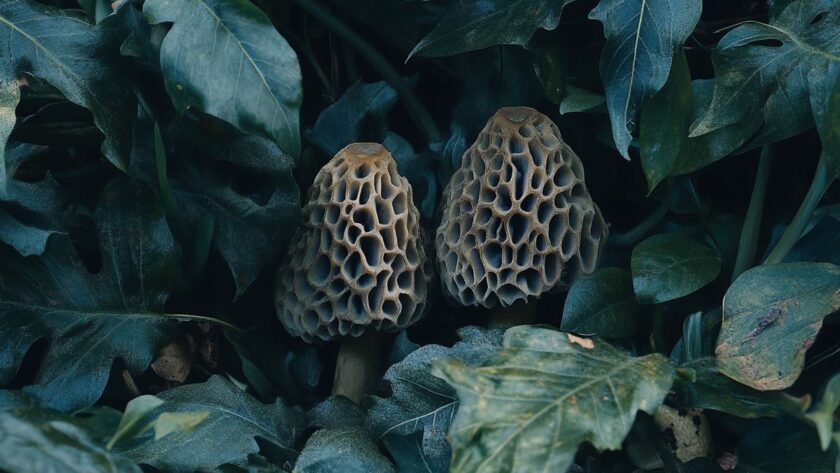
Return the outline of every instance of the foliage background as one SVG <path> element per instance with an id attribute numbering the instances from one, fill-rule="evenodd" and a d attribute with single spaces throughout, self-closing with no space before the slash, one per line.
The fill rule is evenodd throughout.
<path id="1" fill-rule="evenodd" d="M 537 471 L 634 472 L 634 445 L 653 444 L 666 472 L 718 472 L 727 454 L 738 457 L 737 472 L 831 472 L 837 462 L 840 341 L 840 188 L 831 185 L 840 172 L 840 4 L 835 0 L 453 0 L 132 0 L 112 5 L 102 0 L 0 1 L 0 136 L 4 145 L 0 184 L 0 471 L 139 471 L 316 471 Z M 434 231 L 442 188 L 487 119 L 501 106 L 533 106 L 553 119 L 585 165 L 587 184 L 612 230 L 599 272 L 578 282 L 569 293 L 542 297 L 536 326 L 502 332 L 486 329 L 486 310 L 453 307 L 440 297 L 422 322 L 388 339 L 387 367 L 377 392 L 359 406 L 329 396 L 337 345 L 310 346 L 285 334 L 273 311 L 274 270 L 298 223 L 301 200 L 319 168 L 339 149 L 355 140 L 384 142 L 411 183 L 427 230 Z M 648 417 L 662 403 L 707 409 L 715 448 L 711 457 L 682 464 Z M 575 373 L 592 375 L 597 388 L 613 382 L 634 395 L 625 403 L 616 392 L 584 406 L 589 414 L 558 427 Z M 515 371 L 523 360 L 547 365 L 540 396 L 558 409 L 534 414 L 531 401 L 492 404 L 502 391 L 517 397 L 530 385 Z M 622 379 L 587 362 L 587 349 L 549 327 L 596 339 L 596 354 L 606 366 L 634 366 Z M 537 420 L 514 442 L 500 442 L 494 435 L 521 419 Z M 493 369 L 511 369 L 495 384 L 482 381 Z"/>

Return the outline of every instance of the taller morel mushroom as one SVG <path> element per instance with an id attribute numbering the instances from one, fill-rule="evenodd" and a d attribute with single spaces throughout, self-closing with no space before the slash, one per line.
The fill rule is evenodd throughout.
<path id="1" fill-rule="evenodd" d="M 443 288 L 447 294 L 464 306 L 509 307 L 515 303 L 524 305 L 528 299 L 570 286 L 577 276 L 594 271 L 602 245 L 607 235 L 607 228 L 600 211 L 588 192 L 580 159 L 562 139 L 557 126 L 546 116 L 529 107 L 501 108 L 491 117 L 473 145 L 464 153 L 461 164 L 444 191 L 444 212 L 435 240 Z M 510 325 L 529 321 L 516 318 L 528 316 L 500 309 L 494 316 L 496 325 Z"/>
<path id="2" fill-rule="evenodd" d="M 364 393 L 379 356 L 378 331 L 396 331 L 412 324 L 423 316 L 433 270 L 423 244 L 418 211 L 413 202 L 411 184 L 397 173 L 396 163 L 386 148 L 374 143 L 356 143 L 343 148 L 317 174 L 304 209 L 305 221 L 295 237 L 279 270 L 275 301 L 278 317 L 288 332 L 307 341 L 342 339 L 337 365 L 333 391 L 358 402 Z"/>

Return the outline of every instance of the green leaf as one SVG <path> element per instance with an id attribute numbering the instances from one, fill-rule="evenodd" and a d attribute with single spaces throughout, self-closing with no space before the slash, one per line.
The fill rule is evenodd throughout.
<path id="1" fill-rule="evenodd" d="M 79 260 L 67 239 L 51 239 L 44 255 L 37 258 L 23 258 L 8 247 L 0 248 L 0 274 L 9 275 L 0 280 L 0 382 L 6 382 L 13 376 L 30 346 L 39 338 L 49 338 L 50 345 L 32 384 L 25 388 L 51 407 L 68 411 L 91 405 L 96 402 L 103 390 L 115 358 L 121 358 L 130 373 L 138 374 L 148 367 L 157 348 L 166 342 L 174 332 L 174 324 L 161 313 L 171 289 L 178 279 L 180 255 L 153 194 L 141 184 L 123 178 L 112 181 L 105 190 L 97 210 L 99 240 L 102 244 L 103 267 L 98 274 L 91 274 Z"/>
<path id="2" fill-rule="evenodd" d="M 840 373 L 835 375 L 829 380 L 822 393 L 820 401 L 805 415 L 815 426 L 820 439 L 821 447 L 824 451 L 828 449 L 833 439 L 837 438 L 834 428 L 834 414 L 840 405 Z"/>
<path id="3" fill-rule="evenodd" d="M 188 433 L 192 431 L 202 422 L 209 417 L 210 411 L 201 411 L 199 412 L 180 412 L 176 413 L 162 412 L 154 422 L 154 440 L 158 441 L 171 434 L 177 432 L 183 432 Z"/>
<path id="4" fill-rule="evenodd" d="M 712 97 L 712 81 L 706 80 L 691 81 L 688 66 L 684 54 L 678 54 L 666 85 L 642 107 L 639 141 L 641 163 L 651 191 L 667 176 L 687 174 L 710 164 L 730 154 L 747 141 L 759 127 L 758 123 L 746 122 L 730 125 L 703 136 L 688 138 L 690 124 L 705 112 Z"/>
<path id="5" fill-rule="evenodd" d="M 67 233 L 62 220 L 62 213 L 65 201 L 59 185 L 51 175 L 47 174 L 42 181 L 34 182 L 23 182 L 12 179 L 6 182 L 6 195 L 0 198 L 0 240 L 11 246 L 22 256 L 41 255 L 46 249 L 48 240 L 54 235 Z"/>
<path id="6" fill-rule="evenodd" d="M 525 45 L 537 29 L 553 30 L 557 27 L 563 8 L 574 0 L 458 0 L 445 14 L 438 25 L 415 46 L 409 56 L 418 55 L 429 57 L 449 56 L 497 45 Z"/>
<path id="7" fill-rule="evenodd" d="M 356 142 L 368 141 L 381 142 L 384 138 L 387 128 L 387 116 L 397 101 L 397 94 L 387 82 L 381 81 L 368 84 L 358 81 L 347 89 L 339 99 L 320 113 L 311 133 L 308 138 L 330 157 L 349 144 Z"/>
<path id="8" fill-rule="evenodd" d="M 601 0 L 590 14 L 590 18 L 600 21 L 603 25 L 606 44 L 601 54 L 600 70 L 606 91 L 606 101 L 612 124 L 613 135 L 618 151 L 629 160 L 628 149 L 632 139 L 631 133 L 635 127 L 636 116 L 643 103 L 661 89 L 666 83 L 673 58 L 694 28 L 700 17 L 702 2 L 698 0 L 690 0 L 674 3 L 669 0 Z"/>
<path id="9" fill-rule="evenodd" d="M 601 106 L 607 101 L 604 96 L 579 87 L 569 86 L 567 89 L 567 94 L 560 103 L 559 108 L 559 112 L 561 115 L 570 113 L 585 112 L 600 110 Z"/>
<path id="10" fill-rule="evenodd" d="M 5 198 L 7 193 L 6 185 L 7 175 L 7 168 L 5 158 L 7 142 L 11 134 L 16 122 L 16 116 L 15 111 L 20 99 L 20 83 L 16 80 L 0 80 L 0 198 Z"/>
<path id="11" fill-rule="evenodd" d="M 383 442 L 402 472 L 426 471 L 447 472 L 451 453 L 445 437 L 458 406 L 455 390 L 444 381 L 431 375 L 433 362 L 447 358 L 454 358 L 470 365 L 478 365 L 501 348 L 501 331 L 470 326 L 457 331 L 462 340 L 450 348 L 432 344 L 421 347 L 407 355 L 403 360 L 390 367 L 383 378 L 390 383 L 392 395 L 386 398 L 369 396 L 368 424 L 376 440 Z"/>
<path id="12" fill-rule="evenodd" d="M 356 427 L 338 427 L 318 430 L 310 437 L 301 453 L 292 473 L 330 473 L 339 471 L 349 473 L 393 473 L 397 471 L 388 459 L 380 453 L 375 444 L 364 429 Z"/>
<path id="13" fill-rule="evenodd" d="M 664 87 L 649 100 L 642 109 L 640 118 L 639 145 L 641 164 L 651 192 L 663 179 L 670 175 L 678 160 L 683 143 L 687 138 L 687 130 L 680 125 L 687 123 L 691 112 L 692 98 L 690 73 L 685 55 L 682 51 L 676 57 L 668 79 Z"/>
<path id="14" fill-rule="evenodd" d="M 198 224 L 206 212 L 214 217 L 213 247 L 223 258 L 234 279 L 236 299 L 242 295 L 268 264 L 284 251 L 300 220 L 300 192 L 292 174 L 293 160 L 272 142 L 259 136 L 245 134 L 222 122 L 208 118 L 195 124 L 187 120 L 176 121 L 171 127 L 172 152 L 169 159 L 178 159 L 177 163 L 173 163 L 169 176 L 175 199 L 193 226 Z"/>
<path id="15" fill-rule="evenodd" d="M 799 411 L 802 409 L 800 402 L 794 398 L 780 391 L 758 391 L 735 381 L 721 374 L 713 359 L 702 359 L 683 364 L 679 369 L 690 370 L 692 375 L 691 379 L 678 378 L 674 385 L 674 389 L 681 406 L 714 410 L 744 418 L 775 417 L 787 413 Z"/>
<path id="16" fill-rule="evenodd" d="M 295 53 L 274 27 L 268 17 L 248 0 L 150 0 L 144 3 L 144 13 L 151 23 L 175 22 L 161 44 L 160 61 L 167 91 L 180 112 L 192 106 L 226 121 L 247 132 L 259 133 L 272 138 L 284 152 L 296 158 L 300 154 L 299 111 L 302 98 L 300 67 Z"/>
<path id="17" fill-rule="evenodd" d="M 37 424 L 42 424 L 54 421 L 59 421 L 73 425 L 83 430 L 90 437 L 98 443 L 104 443 L 115 431 L 122 415 L 118 410 L 108 407 L 93 407 L 79 411 L 73 416 L 42 406 L 38 399 L 22 391 L 0 390 L 0 412 L 7 412 L 20 419 Z"/>
<path id="18" fill-rule="evenodd" d="M 737 446 L 738 465 L 734 473 L 835 473 L 834 456 L 833 452 L 821 452 L 819 446 L 819 441 L 814 431 L 805 424 L 795 420 L 778 420 L 755 429 Z"/>
<path id="19" fill-rule="evenodd" d="M 817 120 L 817 126 L 820 136 L 823 151 L 822 158 L 827 166 L 828 176 L 835 179 L 840 177 L 840 62 L 835 62 L 833 69 L 835 71 L 833 82 L 827 84 L 829 92 L 827 97 L 827 101 L 824 114 L 815 113 Z"/>
<path id="20" fill-rule="evenodd" d="M 121 26 L 121 17 L 129 13 L 130 5 L 125 6 L 95 27 L 78 11 L 54 9 L 32 1 L 13 1 L 0 4 L 0 33 L 5 39 L 4 60 L 0 69 L 0 81 L 15 81 L 24 73 L 29 73 L 58 89 L 69 100 L 90 110 L 95 124 L 106 136 L 101 148 L 108 160 L 123 172 L 127 170 L 131 144 L 131 126 L 137 109 L 130 78 L 126 76 L 130 69 L 118 52 L 125 33 Z M 6 109 L 14 108 L 8 95 L 3 102 Z M 0 135 L 0 142 L 5 145 L 5 137 Z M 7 127 L 10 121 L 7 117 L 4 121 Z"/>
<path id="21" fill-rule="evenodd" d="M 691 125 L 690 136 L 700 136 L 726 126 L 745 121 L 764 122 L 761 131 L 751 142 L 751 147 L 777 141 L 803 132 L 814 124 L 809 104 L 814 89 L 822 88 L 820 83 L 826 80 L 830 63 L 840 61 L 840 44 L 835 34 L 840 24 L 840 10 L 834 0 L 799 0 L 788 5 L 780 15 L 768 24 L 749 21 L 728 32 L 713 51 L 713 62 L 716 74 L 713 99 L 706 113 Z"/>
<path id="22" fill-rule="evenodd" d="M 156 397 L 151 395 L 144 395 L 132 399 L 126 406 L 125 411 L 115 432 L 108 442 L 107 447 L 110 451 L 120 440 L 134 438 L 149 427 L 149 422 L 143 422 L 147 415 L 163 404 L 163 401 Z"/>
<path id="23" fill-rule="evenodd" d="M 502 351 L 487 360 L 479 367 L 471 367 L 456 359 L 436 364 L 436 374 L 455 387 L 461 404 L 449 434 L 453 450 L 452 472 L 482 473 L 520 471 L 566 471 L 572 464 L 578 445 L 586 440 L 598 449 L 619 449 L 632 424 L 638 410 L 651 413 L 656 411 L 670 388 L 674 371 L 666 359 L 658 354 L 635 358 L 598 339 L 584 339 L 565 333 L 543 328 L 520 326 L 509 329 L 505 334 Z"/>
<path id="24" fill-rule="evenodd" d="M 209 413 L 206 418 L 190 431 L 179 429 L 170 433 L 157 442 L 151 432 L 133 441 L 118 444 L 116 450 L 137 463 L 148 464 L 167 472 L 189 472 L 216 467 L 228 463 L 243 466 L 248 463 L 248 455 L 258 453 L 260 449 L 254 437 L 259 437 L 278 449 L 281 458 L 291 462 L 297 455 L 296 445 L 303 430 L 303 414 L 296 409 L 290 408 L 279 397 L 274 404 L 262 404 L 221 377 L 213 376 L 206 383 L 185 385 L 162 393 L 157 396 L 165 402 L 154 412 L 181 413 Z"/>
<path id="25" fill-rule="evenodd" d="M 563 310 L 563 316 L 560 328 L 565 331 L 569 331 L 588 336 L 596 336 L 602 338 L 621 338 L 634 334 L 638 324 L 638 308 L 633 290 L 633 280 L 628 272 L 619 268 L 603 268 L 591 274 L 579 277 L 569 291 Z"/>
<path id="26" fill-rule="evenodd" d="M 631 269 L 633 276 L 633 285 L 638 301 L 644 304 L 656 304 L 676 299 L 695 292 L 715 279 L 719 274 L 721 267 L 721 261 L 708 247 L 689 238 L 673 234 L 660 234 L 649 238 L 638 244 L 633 250 L 631 258 Z"/>
<path id="27" fill-rule="evenodd" d="M 785 263 L 754 268 L 740 275 L 727 291 L 723 301 L 723 323 L 715 351 L 722 374 L 758 390 L 778 390 L 791 386 L 803 369 L 805 352 L 813 343 L 825 317 L 840 308 L 840 267 L 825 263 Z"/>
<path id="28" fill-rule="evenodd" d="M 10 412 L 0 412 L 0 470 L 18 473 L 33 473 L 79 471 L 94 473 L 119 472 L 141 473 L 141 469 L 118 455 L 109 452 L 91 438 L 80 428 L 72 424 L 59 420 L 31 420 L 17 417 Z"/>

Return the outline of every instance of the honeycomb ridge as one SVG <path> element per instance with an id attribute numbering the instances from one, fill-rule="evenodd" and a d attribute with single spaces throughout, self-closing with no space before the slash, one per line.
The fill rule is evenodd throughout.
<path id="1" fill-rule="evenodd" d="M 330 340 L 346 336 L 359 336 L 369 328 L 386 331 L 395 331 L 413 324 L 423 315 L 433 271 L 431 259 L 427 258 L 419 221 L 419 213 L 412 200 L 412 189 L 407 180 L 398 174 L 395 161 L 385 147 L 372 143 L 355 143 L 341 150 L 318 173 L 308 195 L 308 202 L 304 209 L 305 219 L 278 270 L 275 303 L 278 317 L 288 332 L 307 341 L 315 339 Z"/>
<path id="2" fill-rule="evenodd" d="M 501 108 L 488 122 L 473 145 L 463 154 L 461 165 L 443 192 L 444 212 L 434 240 L 444 292 L 465 306 L 509 306 L 517 301 L 566 288 L 580 275 L 593 272 L 608 231 L 600 210 L 592 200 L 584 181 L 584 171 L 580 159 L 562 139 L 557 126 L 545 115 L 526 107 Z"/>

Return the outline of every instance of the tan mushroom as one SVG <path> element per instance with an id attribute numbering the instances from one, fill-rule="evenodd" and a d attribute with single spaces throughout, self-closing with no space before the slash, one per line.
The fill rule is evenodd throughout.
<path id="1" fill-rule="evenodd" d="M 461 305 L 494 308 L 523 304 L 546 293 L 566 288 L 580 275 L 594 270 L 608 230 L 599 209 L 587 191 L 581 160 L 562 139 L 556 125 L 545 115 L 526 107 L 501 108 L 491 117 L 473 145 L 463 155 L 462 162 L 444 191 L 444 212 L 435 240 L 440 273 L 445 292 Z M 511 325 L 528 322 L 528 315 L 503 310 L 494 312 L 492 325 Z"/>
<path id="2" fill-rule="evenodd" d="M 307 341 L 342 339 L 333 391 L 358 402 L 363 395 L 378 359 L 378 331 L 393 332 L 413 324 L 423 316 L 433 270 L 422 241 L 419 213 L 412 200 L 412 189 L 407 180 L 398 174 L 395 161 L 385 148 L 376 143 L 356 143 L 343 148 L 319 172 L 310 190 L 308 202 L 304 208 L 305 220 L 295 237 L 277 274 L 276 313 L 288 332 Z"/>

